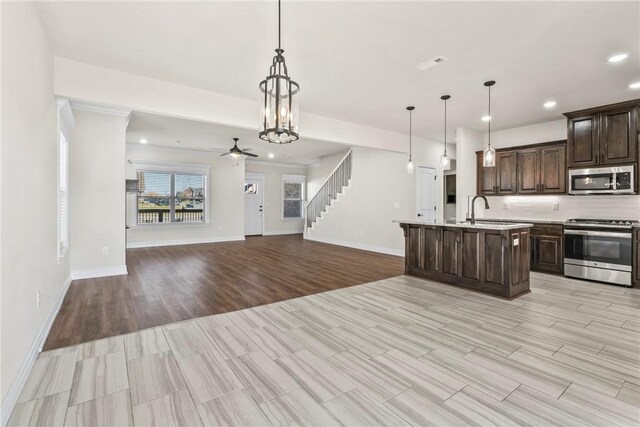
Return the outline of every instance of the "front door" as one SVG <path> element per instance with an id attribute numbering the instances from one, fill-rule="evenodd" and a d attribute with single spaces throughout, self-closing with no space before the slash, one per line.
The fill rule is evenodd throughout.
<path id="1" fill-rule="evenodd" d="M 436 222 L 436 173 L 435 169 L 426 167 L 416 167 L 416 214 L 418 220 L 428 222 Z"/>
<path id="2" fill-rule="evenodd" d="M 245 235 L 249 236 L 254 235 L 263 235 L 263 230 L 264 180 L 261 178 L 251 177 L 253 178 L 246 178 L 244 186 L 245 202 Z"/>

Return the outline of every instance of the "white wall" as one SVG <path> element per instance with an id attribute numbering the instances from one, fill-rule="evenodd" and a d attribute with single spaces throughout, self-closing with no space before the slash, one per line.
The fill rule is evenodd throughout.
<path id="1" fill-rule="evenodd" d="M 478 132 L 465 128 L 456 128 L 456 166 L 457 170 L 456 183 L 456 217 L 457 221 L 462 221 L 468 216 L 468 199 L 476 195 L 476 156 L 475 152 L 482 148 L 482 134 Z"/>
<path id="2" fill-rule="evenodd" d="M 73 130 L 70 145 L 70 169 L 69 173 L 71 270 L 73 278 L 96 277 L 102 274 L 109 275 L 126 273 L 125 260 L 125 193 L 124 187 L 125 177 L 125 143 L 126 117 L 122 115 L 107 114 L 78 110 L 74 110 L 76 125 Z"/>
<path id="3" fill-rule="evenodd" d="M 317 193 L 330 175 L 342 160 L 348 151 L 348 148 L 346 150 L 336 153 L 321 157 L 320 162 L 308 167 L 307 172 L 307 202 L 309 202 Z"/>
<path id="4" fill-rule="evenodd" d="M 486 211 L 480 202 L 477 203 L 476 212 L 478 217 L 501 219 L 530 219 L 564 220 L 578 217 L 587 218 L 640 219 L 640 195 L 602 196 L 538 195 L 526 196 L 516 195 L 512 196 L 489 196 L 490 210 Z M 491 137 L 492 145 L 496 148 L 510 147 L 566 139 L 567 135 L 566 120 L 563 119 L 544 123 L 493 132 Z M 473 192 L 475 192 L 475 167 L 473 177 Z M 475 151 L 482 149 L 481 145 L 475 149 L 473 155 L 475 160 Z M 483 134 L 483 139 L 486 144 L 487 135 Z"/>
<path id="5" fill-rule="evenodd" d="M 131 215 L 135 201 L 135 195 L 127 195 L 130 227 L 127 236 L 127 247 L 159 246 L 164 245 L 239 240 L 244 238 L 244 197 L 243 188 L 245 169 L 245 161 L 233 159 L 228 156 L 220 158 L 219 154 L 200 151 L 137 145 L 127 145 L 126 154 L 126 174 L 128 179 L 136 179 L 134 167 L 128 162 L 182 163 L 210 167 L 209 192 L 209 224 L 135 225 L 135 214 Z"/>
<path id="6" fill-rule="evenodd" d="M 1 314 L 0 385 L 2 401 L 2 424 L 5 423 L 33 361 L 39 338 L 45 338 L 49 319 L 68 282 L 69 272 L 69 256 L 57 260 L 57 106 L 53 88 L 53 57 L 33 2 L 1 2 L 1 53 L 2 121 L 0 158 L 2 207 L 0 242 L 1 252 L 0 304 Z M 41 306 L 36 308 L 36 291 L 41 292 Z"/>
<path id="7" fill-rule="evenodd" d="M 416 174 L 409 175 L 406 170 L 408 154 L 358 147 L 353 149 L 351 187 L 345 190 L 344 194 L 324 218 L 320 220 L 313 230 L 304 235 L 308 239 L 399 255 L 404 255 L 404 237 L 399 225 L 391 222 L 395 219 L 416 219 L 415 204 Z M 413 156 L 416 166 L 434 167 L 439 180 L 436 186 L 437 220 L 443 221 L 443 196 L 442 173 L 439 163 L 443 148 L 440 143 L 431 142 L 427 143 L 414 144 Z M 321 166 L 321 169 L 333 170 L 336 159 L 332 157 L 323 159 L 331 164 L 332 168 Z"/>
<path id="8" fill-rule="evenodd" d="M 264 174 L 265 184 L 264 217 L 265 221 L 263 235 L 291 234 L 299 234 L 303 232 L 304 224 L 304 219 L 282 219 L 282 206 L 283 202 L 282 187 L 282 174 L 301 175 L 307 176 L 307 168 L 303 166 L 273 165 L 265 163 L 259 162 L 245 161 L 245 173 L 257 173 Z M 239 213 L 244 216 L 244 211 Z"/>

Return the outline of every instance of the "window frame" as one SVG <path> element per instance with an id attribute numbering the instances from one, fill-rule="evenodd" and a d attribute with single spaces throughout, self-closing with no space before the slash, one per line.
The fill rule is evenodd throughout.
<path id="1" fill-rule="evenodd" d="M 304 220 L 305 216 L 305 212 L 306 190 L 306 175 L 282 174 L 281 193 L 281 219 L 284 221 L 299 221 Z M 285 199 L 284 194 L 284 187 L 286 183 L 295 183 L 301 185 L 301 195 L 300 199 L 301 205 L 300 217 L 285 217 L 285 210 L 284 206 L 285 200 L 299 200 L 297 199 Z"/>
<path id="2" fill-rule="evenodd" d="M 69 101 L 65 99 L 59 99 L 57 102 L 57 125 L 57 222 L 57 254 L 58 262 L 65 257 L 69 250 L 70 244 L 70 226 L 69 183 L 69 170 L 70 168 L 69 159 L 71 132 L 75 125 L 75 121 Z M 64 205 L 65 209 L 64 214 L 62 209 Z"/>
<path id="3" fill-rule="evenodd" d="M 134 221 L 131 221 L 133 227 L 153 228 L 154 227 L 173 227 L 200 226 L 210 224 L 210 210 L 209 189 L 210 169 L 209 165 L 178 163 L 160 163 L 138 162 L 133 164 L 134 173 L 138 178 L 138 172 L 167 173 L 171 175 L 170 182 L 169 211 L 169 222 L 163 222 L 145 223 L 138 222 L 139 214 L 139 205 L 138 200 L 140 196 L 139 192 L 136 193 L 134 214 Z M 193 222 L 189 222 L 175 221 L 175 203 L 178 198 L 175 194 L 175 175 L 196 175 L 203 176 L 203 221 Z"/>

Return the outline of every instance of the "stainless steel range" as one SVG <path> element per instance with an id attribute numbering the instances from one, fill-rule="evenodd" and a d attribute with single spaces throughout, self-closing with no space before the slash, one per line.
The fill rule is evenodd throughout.
<path id="1" fill-rule="evenodd" d="M 564 246 L 565 250 L 564 265 L 564 274 L 568 276 L 626 286 L 631 287 L 632 253 L 632 225 L 638 221 L 632 220 L 569 219 L 564 223 Z"/>

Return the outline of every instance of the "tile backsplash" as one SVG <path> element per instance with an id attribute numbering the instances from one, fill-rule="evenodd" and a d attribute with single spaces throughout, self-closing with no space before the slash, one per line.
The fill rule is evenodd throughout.
<path id="1" fill-rule="evenodd" d="M 539 196 L 488 196 L 490 210 L 485 210 L 481 202 L 476 200 L 476 217 L 480 218 L 546 220 L 562 220 L 573 218 L 620 219 L 631 219 L 640 220 L 640 195 L 595 196 L 543 195 Z"/>

